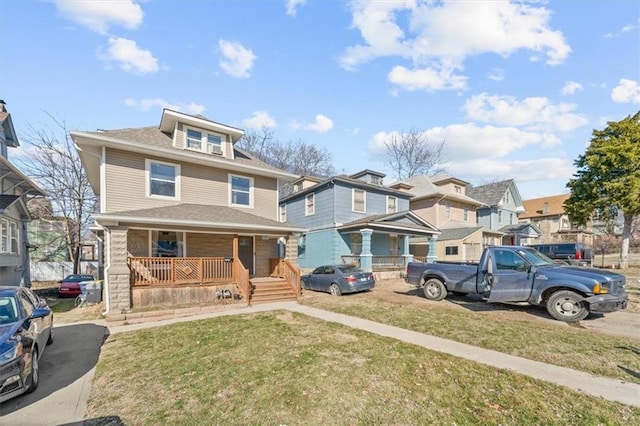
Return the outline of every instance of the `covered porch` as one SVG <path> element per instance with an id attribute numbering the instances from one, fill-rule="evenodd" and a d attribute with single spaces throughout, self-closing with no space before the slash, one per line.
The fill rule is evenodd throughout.
<path id="1" fill-rule="evenodd" d="M 151 306 L 197 305 L 234 302 L 247 305 L 272 300 L 296 300 L 300 295 L 300 274 L 296 261 L 296 242 L 292 235 L 301 229 L 228 208 L 203 206 L 211 216 L 233 216 L 237 223 L 234 230 L 232 224 L 208 221 L 197 223 L 188 220 L 189 213 L 173 208 L 150 209 L 155 215 L 168 214 L 183 218 L 178 221 L 155 216 L 152 224 L 137 217 L 121 217 L 116 221 L 103 215 L 97 215 L 94 229 L 104 246 L 104 298 L 107 312 L 119 313 Z M 141 211 L 125 213 L 129 215 L 141 215 Z"/>

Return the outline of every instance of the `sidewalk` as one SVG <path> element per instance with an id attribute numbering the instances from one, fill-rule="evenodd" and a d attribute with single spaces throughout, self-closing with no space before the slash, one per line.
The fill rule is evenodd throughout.
<path id="1" fill-rule="evenodd" d="M 279 302 L 208 313 L 194 316 L 168 319 L 159 321 L 109 327 L 109 333 L 113 334 L 182 322 L 231 315 L 238 315 L 284 309 L 331 322 L 339 323 L 349 327 L 396 339 L 400 341 L 466 359 L 497 368 L 507 370 L 572 389 L 593 396 L 633 406 L 640 407 L 640 385 L 633 383 L 627 383 L 617 379 L 599 377 L 584 372 L 534 361 L 433 336 L 367 320 L 336 313 L 298 304 L 297 302 Z"/>

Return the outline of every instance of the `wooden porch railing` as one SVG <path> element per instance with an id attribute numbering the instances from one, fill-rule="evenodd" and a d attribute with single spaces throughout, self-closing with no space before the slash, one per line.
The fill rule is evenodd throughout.
<path id="1" fill-rule="evenodd" d="M 192 258 L 188 257 L 172 258 L 150 257 L 130 257 L 129 262 L 133 286 L 171 285 L 182 284 L 228 283 L 233 281 L 233 265 L 239 261 L 234 262 L 233 258 L 217 257 L 204 257 Z"/>
<path id="2" fill-rule="evenodd" d="M 298 300 L 301 296 L 300 272 L 299 268 L 295 266 L 285 259 L 281 259 L 278 267 L 282 277 L 292 289 L 295 293 Z"/>
<path id="3" fill-rule="evenodd" d="M 236 278 L 236 285 L 244 300 L 246 301 L 247 305 L 250 305 L 251 291 L 251 285 L 249 279 L 249 272 L 242 263 L 238 257 L 233 263 L 234 267 L 234 275 Z"/>

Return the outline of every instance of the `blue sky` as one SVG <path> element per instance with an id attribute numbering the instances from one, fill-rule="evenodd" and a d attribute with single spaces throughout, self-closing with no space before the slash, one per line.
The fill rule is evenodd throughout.
<path id="1" fill-rule="evenodd" d="M 330 151 L 337 169 L 350 174 L 368 168 L 391 174 L 380 159 L 381 145 L 392 133 L 418 129 L 434 142 L 445 140 L 448 173 L 474 184 L 513 177 L 524 199 L 565 193 L 575 158 L 586 149 L 593 129 L 603 128 L 608 120 L 619 120 L 640 110 L 640 3 L 636 1 L 352 1 L 274 0 L 266 1 L 18 1 L 0 1 L 0 98 L 5 100 L 20 138 L 31 127 L 52 127 L 46 112 L 64 120 L 70 130 L 110 129 L 158 125 L 163 107 L 204 115 L 213 120 L 248 130 L 268 125 L 280 140 L 304 140 Z M 24 145 L 9 155 L 28 155 L 29 146 Z"/>

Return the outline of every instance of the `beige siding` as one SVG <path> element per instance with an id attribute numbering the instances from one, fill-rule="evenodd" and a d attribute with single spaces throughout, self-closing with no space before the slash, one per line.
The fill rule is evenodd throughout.
<path id="1" fill-rule="evenodd" d="M 186 242 L 187 257 L 233 257 L 233 236 L 229 235 L 225 235 L 198 233 L 187 233 Z"/>
<path id="2" fill-rule="evenodd" d="M 437 227 L 438 223 L 436 215 L 436 210 L 434 207 L 435 200 L 427 199 L 429 200 L 425 200 L 411 201 L 410 205 L 410 209 L 419 216 L 430 223 Z"/>
<path id="3" fill-rule="evenodd" d="M 149 231 L 145 230 L 132 229 L 128 231 L 127 240 L 127 246 L 128 252 L 131 256 L 138 257 L 149 257 Z"/>
<path id="4" fill-rule="evenodd" d="M 229 172 L 222 169 L 187 163 L 178 163 L 159 158 L 116 150 L 108 149 L 106 159 L 106 213 L 148 208 L 153 208 L 185 203 L 229 206 Z M 146 159 L 179 164 L 181 169 L 179 196 L 177 200 L 160 199 L 146 196 L 146 182 L 145 163 Z M 253 208 L 242 208 L 249 213 L 274 220 L 278 220 L 277 205 L 277 179 L 242 173 L 232 173 L 254 179 Z"/>

